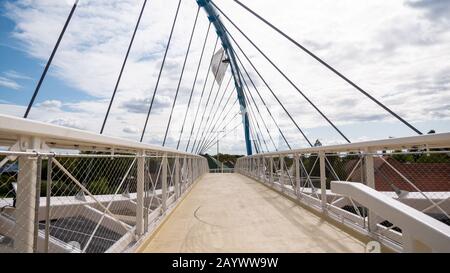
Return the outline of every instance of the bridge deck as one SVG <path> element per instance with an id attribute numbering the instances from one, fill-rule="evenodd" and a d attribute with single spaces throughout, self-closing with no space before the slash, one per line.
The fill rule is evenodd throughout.
<path id="1" fill-rule="evenodd" d="M 365 243 L 326 221 L 315 214 L 259 183 L 239 174 L 207 174 L 193 187 L 191 191 L 157 232 L 143 244 L 140 251 L 147 252 L 364 252 Z"/>

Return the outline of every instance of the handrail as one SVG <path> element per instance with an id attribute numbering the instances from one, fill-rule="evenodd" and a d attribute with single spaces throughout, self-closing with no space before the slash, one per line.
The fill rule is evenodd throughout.
<path id="1" fill-rule="evenodd" d="M 258 154 L 247 156 L 249 158 L 258 157 L 262 155 L 267 156 L 276 156 L 289 154 L 310 153 L 316 153 L 323 152 L 327 153 L 342 152 L 378 151 L 380 150 L 399 149 L 403 149 L 415 147 L 424 147 L 431 148 L 438 147 L 440 148 L 449 147 L 450 143 L 450 133 L 441 133 L 437 134 L 431 134 L 419 136 L 405 137 L 360 142 L 356 142 L 349 144 L 345 144 L 304 148 Z"/>
<path id="2" fill-rule="evenodd" d="M 2 177 L 9 183 L 16 183 L 14 187 L 15 199 L 11 198 L 10 193 L 0 195 L 0 202 L 13 205 L 9 209 L 14 218 L 14 226 L 5 226 L 14 241 L 13 248 L 14 252 L 25 252 L 48 251 L 52 249 L 52 236 L 49 232 L 49 220 L 66 218 L 75 215 L 85 215 L 83 210 L 89 210 L 89 220 L 98 222 L 93 231 L 86 227 L 82 230 L 92 238 L 99 226 L 110 228 L 123 236 L 114 246 L 115 251 L 127 249 L 134 239 L 143 238 L 148 231 L 153 231 L 153 224 L 167 217 L 166 211 L 190 189 L 190 185 L 208 171 L 205 157 L 176 150 L 98 134 L 81 130 L 0 114 L 0 166 L 15 166 L 15 173 L 2 172 Z M 38 223 L 44 216 L 46 220 L 45 244 L 38 244 Z M 115 194 L 109 196 L 93 190 L 99 178 L 109 193 L 113 189 Z M 41 199 L 42 172 L 47 169 L 45 184 L 47 188 L 45 200 Z M 159 208 L 149 208 L 146 204 L 149 197 L 151 205 L 158 194 Z M 78 195 L 72 196 L 77 190 L 89 196 L 87 200 L 78 199 Z M 131 210 L 131 215 L 118 213 L 117 208 Z M 83 252 L 92 247 L 88 242 L 83 248 Z M 64 192 L 59 196 L 51 188 Z M 124 201 L 118 197 L 123 194 L 128 197 Z M 61 198 L 65 207 L 59 210 Z M 153 167 L 155 162 L 160 166 L 155 171 Z M 157 174 L 157 178 L 152 181 L 152 174 Z M 4 218 L 0 225 L 5 230 Z M 81 203 L 71 203 L 71 200 L 81 201 Z M 66 232 L 74 232 L 69 227 Z M 45 208 L 42 207 L 42 201 L 45 201 Z M 83 209 L 73 210 L 75 206 Z M 94 203 L 85 201 L 92 199 Z M 121 173 L 127 168 L 126 174 Z M 158 213 L 158 218 L 152 216 Z M 104 250 L 96 248 L 98 252 Z M 133 200 L 129 198 L 134 195 Z"/>
<path id="3" fill-rule="evenodd" d="M 418 243 L 421 242 L 430 248 L 434 252 L 450 252 L 450 226 L 443 223 L 415 209 L 396 200 L 361 183 L 354 183 L 335 181 L 331 181 L 331 191 L 335 193 L 344 195 L 351 198 L 375 213 L 379 216 L 389 221 L 402 229 L 402 235 L 404 242 L 404 251 L 423 251 Z"/>
<path id="4" fill-rule="evenodd" d="M 198 157 L 199 156 L 169 148 L 161 147 L 152 145 L 114 137 L 106 136 L 82 130 L 64 127 L 47 123 L 0 114 L 0 144 L 5 141 L 17 141 L 19 136 L 25 136 L 40 137 L 45 139 L 46 143 L 57 148 L 75 147 L 78 149 L 85 147 L 94 147 L 98 148 L 102 147 L 110 149 L 118 149 L 135 151 L 142 150 L 148 150 L 163 153 L 168 153 Z"/>

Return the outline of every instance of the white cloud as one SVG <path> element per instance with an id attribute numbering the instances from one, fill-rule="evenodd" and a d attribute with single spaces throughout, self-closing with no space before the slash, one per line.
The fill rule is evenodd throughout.
<path id="1" fill-rule="evenodd" d="M 137 127 L 127 126 L 129 127 L 125 127 L 123 130 L 123 132 L 130 134 L 135 134 L 139 133 L 139 129 L 135 128 Z"/>
<path id="2" fill-rule="evenodd" d="M 48 120 L 47 122 L 57 125 L 67 127 L 78 129 L 85 129 L 85 127 L 81 122 L 80 120 L 72 119 L 58 118 L 56 119 Z"/>
<path id="3" fill-rule="evenodd" d="M 38 103 L 37 106 L 40 107 L 50 109 L 57 109 L 61 108 L 62 104 L 62 102 L 58 100 L 47 100 L 41 103 Z"/>
<path id="4" fill-rule="evenodd" d="M 139 99 L 141 98 L 133 98 L 123 103 L 122 106 L 124 108 L 128 111 L 134 113 L 143 113 L 147 114 L 148 113 L 151 102 L 151 98 Z M 163 109 L 171 105 L 171 98 L 170 98 L 166 96 L 160 96 L 156 95 L 154 101 L 153 100 L 152 112 L 158 110 Z"/>
<path id="5" fill-rule="evenodd" d="M 28 76 L 22 74 L 14 70 L 11 70 L 3 72 L 3 75 L 9 78 L 21 80 L 32 80 L 32 78 Z"/>
<path id="6" fill-rule="evenodd" d="M 0 87 L 4 87 L 8 89 L 17 90 L 21 89 L 23 87 L 20 84 L 15 81 L 14 80 L 3 77 L 0 76 Z"/>

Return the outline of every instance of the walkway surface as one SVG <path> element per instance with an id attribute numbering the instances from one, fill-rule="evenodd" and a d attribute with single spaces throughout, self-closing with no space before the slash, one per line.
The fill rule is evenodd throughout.
<path id="1" fill-rule="evenodd" d="M 365 244 L 349 234 L 324 220 L 320 217 L 256 181 L 238 174 L 207 174 L 196 184 L 153 237 L 144 243 L 143 252 L 364 252 Z"/>

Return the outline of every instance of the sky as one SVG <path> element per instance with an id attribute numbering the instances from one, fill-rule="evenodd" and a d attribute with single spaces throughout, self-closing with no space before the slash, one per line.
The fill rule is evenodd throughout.
<path id="1" fill-rule="evenodd" d="M 450 132 L 450 1 L 438 0 L 353 1 L 310 0 L 260 1 L 241 0 L 248 6 L 337 69 L 424 133 L 432 129 L 438 132 Z M 65 34 L 30 114 L 30 119 L 99 133 L 143 0 L 81 0 Z M 413 131 L 395 119 L 369 99 L 230 0 L 214 1 L 253 41 L 352 142 L 415 135 Z M 0 0 L 0 114 L 22 116 L 73 4 L 73 0 Z M 147 4 L 103 134 L 139 141 L 157 79 L 178 1 L 174 0 L 150 0 Z M 231 76 L 229 68 L 219 89 L 208 69 L 216 38 L 212 31 L 208 37 L 180 147 L 185 149 L 203 89 L 199 118 L 205 113 L 204 124 L 210 116 L 208 123 L 229 124 L 222 133 L 217 129 L 210 137 L 227 134 L 220 141 L 220 153 L 245 154 L 245 145 L 238 104 L 231 105 L 238 98 L 232 84 L 226 85 Z M 143 142 L 162 145 L 197 8 L 196 0 L 182 0 L 180 11 Z M 233 26 L 221 15 L 223 22 L 311 142 L 318 139 L 325 145 L 346 142 Z M 253 132 L 260 132 L 263 150 L 288 149 L 277 129 L 278 125 L 293 148 L 307 147 L 307 143 L 279 104 L 239 51 L 235 49 L 277 122 L 273 122 L 254 89 L 250 88 L 260 111 L 253 105 L 249 108 Z M 206 13 L 201 9 L 165 146 L 176 148 L 208 25 Z M 215 105 L 204 110 L 205 102 L 210 93 Z M 225 101 L 230 93 L 230 105 L 218 104 L 223 95 Z M 229 113 L 225 118 L 218 115 L 223 108 Z M 217 148 L 214 144 L 207 152 L 215 154 Z"/>

